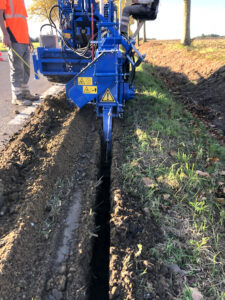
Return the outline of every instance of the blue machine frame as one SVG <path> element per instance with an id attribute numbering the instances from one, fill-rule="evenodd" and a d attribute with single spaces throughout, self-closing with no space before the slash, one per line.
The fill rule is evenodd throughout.
<path id="1" fill-rule="evenodd" d="M 104 16 L 100 14 L 98 4 L 93 0 L 78 0 L 78 2 L 63 0 L 58 0 L 58 5 L 61 30 L 59 33 L 61 37 L 61 47 L 48 47 L 44 46 L 37 48 L 37 56 L 33 55 L 34 68 L 36 73 L 39 71 L 44 75 L 53 78 L 66 79 L 66 95 L 70 99 L 80 108 L 91 102 L 95 103 L 97 116 L 103 118 L 103 124 L 104 140 L 107 146 L 107 152 L 109 153 L 111 149 L 112 133 L 112 118 L 121 116 L 123 112 L 123 107 L 128 100 L 134 98 L 134 91 L 133 80 L 136 67 L 144 60 L 145 56 L 142 56 L 135 47 L 135 42 L 127 39 L 119 34 L 118 30 L 119 26 L 116 14 L 116 7 L 112 0 L 108 0 L 104 8 Z M 56 29 L 55 23 L 51 20 L 50 25 Z M 134 58 L 134 53 L 138 58 L 135 62 Z M 119 50 L 121 45 L 124 51 Z"/>

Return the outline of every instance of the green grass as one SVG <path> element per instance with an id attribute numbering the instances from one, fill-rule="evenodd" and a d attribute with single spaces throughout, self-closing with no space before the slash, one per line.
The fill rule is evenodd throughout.
<path id="1" fill-rule="evenodd" d="M 138 69 L 136 82 L 137 97 L 126 106 L 125 120 L 126 126 L 122 142 L 125 149 L 125 160 L 121 167 L 121 172 L 123 176 L 123 188 L 126 193 L 142 201 L 143 208 L 149 209 L 150 217 L 154 217 L 164 233 L 164 241 L 148 251 L 150 255 L 154 255 L 160 260 L 177 264 L 189 274 L 190 287 L 197 286 L 206 299 L 225 299 L 224 290 L 224 280 L 225 252 L 224 248 L 225 202 L 225 176 L 223 175 L 225 158 L 225 148 L 220 145 L 218 141 L 210 136 L 201 122 L 197 120 L 180 104 L 175 102 L 159 80 L 154 78 L 154 69 L 148 65 L 144 65 Z M 189 291 L 187 286 L 184 290 L 184 299 L 189 299 Z"/>
<path id="2" fill-rule="evenodd" d="M 40 46 L 39 42 L 37 42 L 33 43 L 34 50 L 35 49 Z"/>
<path id="3" fill-rule="evenodd" d="M 2 42 L 0 42 L 0 52 L 6 52 L 7 50 L 5 46 L 4 46 Z M 33 43 L 34 49 L 37 49 L 35 48 L 39 47 L 39 43 L 35 42 L 37 43 Z"/>
<path id="4" fill-rule="evenodd" d="M 0 52 L 4 52 L 8 50 L 4 47 L 4 46 L 2 42 L 0 42 Z"/>
<path id="5" fill-rule="evenodd" d="M 184 46 L 179 43 L 181 42 L 169 41 L 168 40 L 167 46 L 172 49 L 176 49 L 185 51 L 191 55 L 193 58 L 193 56 L 197 56 L 199 58 L 203 58 L 211 60 L 221 61 L 225 61 L 225 49 L 224 45 L 225 43 L 225 39 L 223 38 L 216 38 L 214 39 L 199 39 L 193 40 L 190 46 Z"/>

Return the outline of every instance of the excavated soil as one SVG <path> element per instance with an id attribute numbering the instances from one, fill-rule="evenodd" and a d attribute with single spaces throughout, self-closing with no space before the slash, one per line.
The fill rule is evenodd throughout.
<path id="1" fill-rule="evenodd" d="M 66 102 L 64 93 L 56 97 L 50 96 L 46 98 L 20 133 L 16 134 L 1 151 L 0 166 L 1 189 L 0 232 L 1 236 L 0 243 L 0 299 L 84 299 L 87 294 L 90 277 L 90 264 L 92 256 L 92 237 L 91 232 L 95 232 L 94 214 L 90 214 L 95 205 L 96 182 L 98 181 L 99 161 L 101 151 L 100 140 L 100 123 L 96 121 L 93 107 L 88 107 L 80 111 L 70 108 Z"/>
<path id="2" fill-rule="evenodd" d="M 225 89 L 225 70 L 224 61 L 221 59 L 211 59 L 206 56 L 199 55 L 193 51 L 187 49 L 186 51 L 182 48 L 177 47 L 179 41 L 150 41 L 140 46 L 140 52 L 147 54 L 146 60 L 155 66 L 156 73 L 163 81 L 177 100 L 183 102 L 187 107 L 190 110 L 205 121 L 211 127 L 216 127 L 225 133 L 225 97 L 224 93 Z M 216 46 L 216 40 L 212 40 L 213 45 Z M 210 48 L 210 41 L 206 41 L 206 42 Z M 224 39 L 220 41 L 225 41 Z"/>

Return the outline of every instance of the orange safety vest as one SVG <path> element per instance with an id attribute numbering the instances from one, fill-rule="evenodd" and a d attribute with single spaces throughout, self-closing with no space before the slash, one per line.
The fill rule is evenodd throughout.
<path id="1" fill-rule="evenodd" d="M 0 9 L 3 9 L 4 11 L 5 25 L 9 33 L 12 42 L 15 42 L 25 44 L 29 44 L 29 37 L 27 19 L 27 12 L 25 7 L 24 0 L 0 0 Z"/>

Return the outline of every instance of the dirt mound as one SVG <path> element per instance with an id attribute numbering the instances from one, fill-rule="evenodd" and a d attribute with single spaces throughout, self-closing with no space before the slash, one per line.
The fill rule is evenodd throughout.
<path id="1" fill-rule="evenodd" d="M 197 115 L 206 120 L 221 130 L 225 133 L 225 99 L 224 95 L 225 85 L 225 69 L 223 60 L 210 59 L 206 57 L 197 55 L 196 53 L 177 47 L 178 42 L 170 41 L 151 41 L 144 44 L 140 47 L 141 52 L 147 54 L 147 61 L 150 63 L 155 65 L 156 72 L 164 82 L 174 95 L 177 100 L 187 104 L 189 109 L 197 113 Z"/>
<path id="2" fill-rule="evenodd" d="M 1 227 L 0 248 L 1 267 L 0 283 L 1 299 L 83 299 L 87 293 L 90 262 L 92 255 L 92 240 L 89 233 L 90 228 L 94 229 L 94 218 L 90 214 L 95 202 L 95 184 L 98 178 L 98 165 L 100 150 L 100 140 L 99 135 L 100 123 L 96 121 L 91 106 L 79 111 L 70 107 L 65 98 L 65 93 L 57 96 L 49 96 L 43 102 L 20 133 L 14 135 L 10 141 L 1 151 L 0 166 L 0 191 L 1 209 L 0 223 Z M 75 220 L 74 214 L 78 214 Z M 78 225 L 82 222 L 82 228 Z"/>
<path id="3" fill-rule="evenodd" d="M 51 156 L 48 150 L 50 140 L 55 136 L 60 129 L 61 124 L 65 121 L 71 110 L 65 102 L 65 96 L 59 95 L 58 98 L 50 96 L 45 99 L 41 107 L 37 108 L 34 115 L 22 131 L 14 135 L 9 142 L 1 151 L 0 166 L 0 175 L 4 189 L 3 197 L 5 198 L 4 205 L 5 205 L 2 209 L 2 216 L 8 211 L 7 204 L 11 207 L 12 202 L 16 202 L 20 197 L 20 193 L 21 187 L 29 175 L 28 172 L 33 169 L 37 165 L 39 166 L 43 159 Z M 35 172 L 32 176 L 36 176 Z"/>

